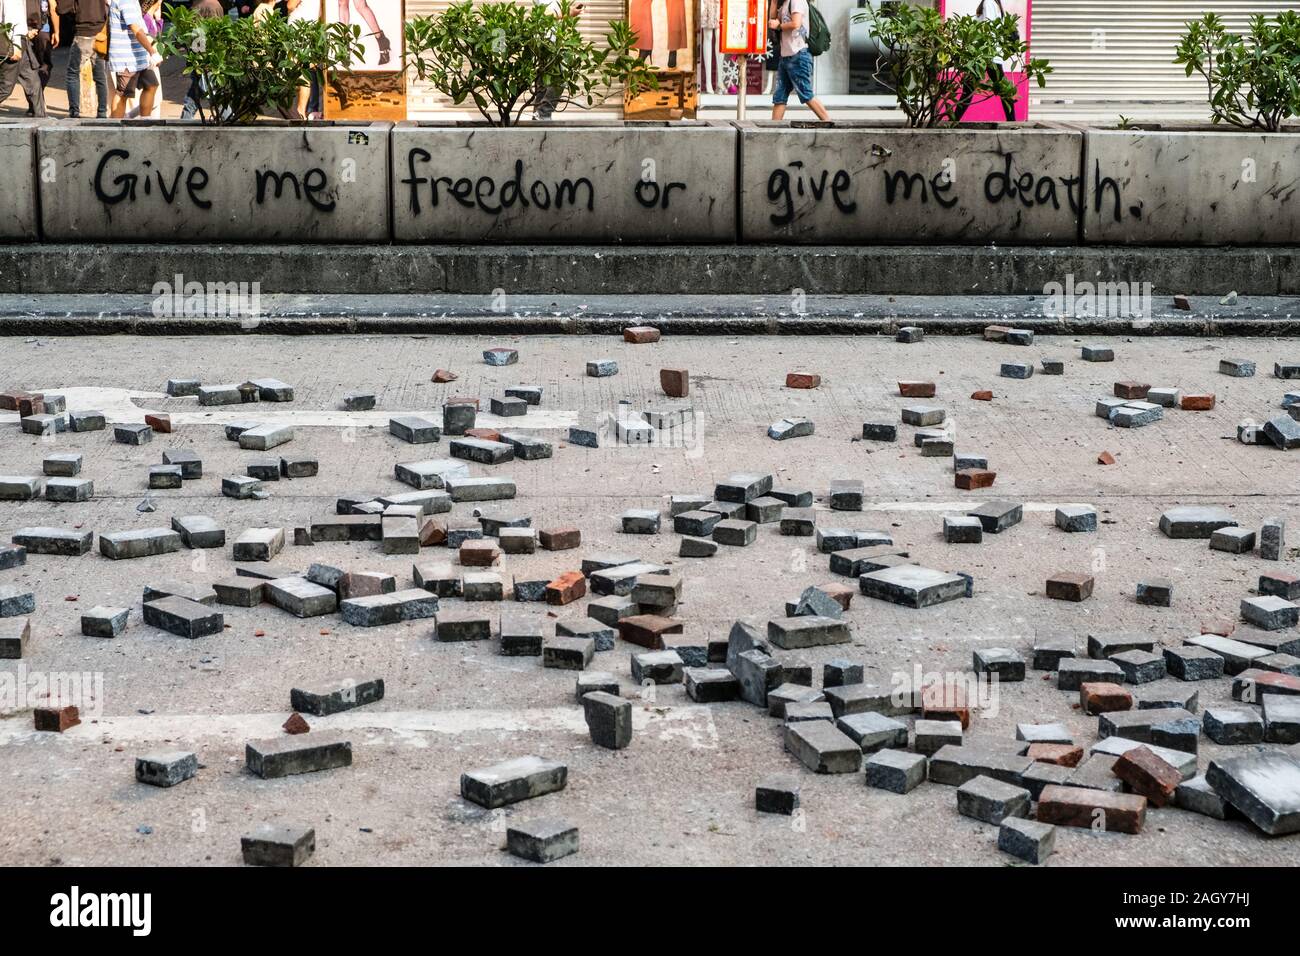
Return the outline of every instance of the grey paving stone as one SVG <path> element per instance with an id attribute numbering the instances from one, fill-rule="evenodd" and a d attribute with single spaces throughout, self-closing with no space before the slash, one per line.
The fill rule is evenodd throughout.
<path id="1" fill-rule="evenodd" d="M 1165 408 L 1177 408 L 1181 401 L 1181 389 L 1174 387 L 1152 387 L 1147 394 L 1147 401 Z"/>
<path id="2" fill-rule="evenodd" d="M 579 672 L 576 679 L 575 693 L 579 702 L 586 693 L 600 691 L 615 696 L 619 696 L 620 690 L 618 679 L 612 674 L 608 672 L 587 670 Z"/>
<path id="3" fill-rule="evenodd" d="M 1245 755 L 1212 759 L 1206 773 L 1206 781 L 1226 802 L 1245 815 L 1254 825 L 1267 834 L 1276 836 L 1300 831 L 1300 761 L 1290 755 L 1275 751 L 1262 751 Z"/>
<path id="4" fill-rule="evenodd" d="M 1237 554 L 1249 553 L 1254 550 L 1256 542 L 1256 533 L 1249 529 L 1237 527 L 1228 527 L 1215 530 L 1210 536 L 1210 549 Z"/>
<path id="5" fill-rule="evenodd" d="M 1023 509 L 1022 505 L 1006 501 L 989 501 L 968 513 L 979 519 L 983 527 L 985 533 L 992 534 L 1000 533 L 1021 522 L 1023 515 Z"/>
<path id="6" fill-rule="evenodd" d="M 248 528 L 233 542 L 232 555 L 234 561 L 269 561 L 276 557 L 284 547 L 285 537 L 283 528 Z"/>
<path id="7" fill-rule="evenodd" d="M 924 404 L 914 404 L 901 407 L 901 421 L 905 424 L 920 427 L 932 426 L 942 424 L 946 416 L 946 410 L 940 407 Z"/>
<path id="8" fill-rule="evenodd" d="M 107 638 L 116 638 L 126 631 L 130 609 L 99 605 L 90 609 L 81 615 L 81 634 L 88 636 Z"/>
<path id="9" fill-rule="evenodd" d="M 800 807 L 800 784 L 796 777 L 789 775 L 774 775 L 764 778 L 757 786 L 755 792 L 755 808 L 757 812 L 787 815 L 791 815 Z"/>
<path id="10" fill-rule="evenodd" d="M 439 599 L 434 593 L 422 588 L 411 588 L 389 592 L 348 598 L 337 603 L 337 609 L 344 622 L 357 627 L 374 627 L 407 621 L 433 618 L 439 612 Z"/>
<path id="11" fill-rule="evenodd" d="M 463 435 L 476 424 L 477 406 L 469 402 L 448 402 L 442 406 L 443 422 L 442 431 L 448 436 L 458 436 Z"/>
<path id="12" fill-rule="evenodd" d="M 633 680 L 638 684 L 649 682 L 655 684 L 677 684 L 683 681 L 684 662 L 675 650 L 663 650 L 638 653 L 631 655 L 631 672 Z"/>
<path id="13" fill-rule="evenodd" d="M 173 596 L 142 604 L 144 624 L 156 627 L 181 637 L 192 639 L 219 634 L 224 630 L 224 618 L 223 614 L 197 602 L 180 597 Z"/>
<path id="14" fill-rule="evenodd" d="M 865 495 L 865 482 L 855 479 L 837 479 L 830 482 L 829 505 L 832 510 L 841 511 L 862 511 Z"/>
<path id="15" fill-rule="evenodd" d="M 591 739 L 596 745 L 609 749 L 623 749 L 630 745 L 633 734 L 631 701 L 600 691 L 586 693 L 581 700 Z"/>
<path id="16" fill-rule="evenodd" d="M 1031 377 L 1033 373 L 1034 367 L 1031 362 L 1002 362 L 1000 368 L 1000 376 L 1015 379 L 1027 379 Z"/>
<path id="17" fill-rule="evenodd" d="M 1119 653 L 1134 650 L 1153 652 L 1155 647 L 1154 640 L 1144 635 L 1128 634 L 1093 634 L 1088 637 L 1088 656 L 1096 660 L 1103 660 Z"/>
<path id="18" fill-rule="evenodd" d="M 945 746 L 952 745 L 960 746 L 964 742 L 961 721 L 951 721 L 919 719 L 914 722 L 913 750 L 929 757 Z"/>
<path id="19" fill-rule="evenodd" d="M 863 755 L 859 745 L 838 729 L 827 719 L 785 724 L 784 730 L 785 748 L 809 769 L 817 773 L 855 773 L 861 768 Z"/>
<path id="20" fill-rule="evenodd" d="M 908 564 L 902 566 L 886 568 L 861 575 L 859 579 L 861 593 L 870 597 L 917 609 L 931 606 L 966 596 L 967 582 L 962 576 Z"/>
<path id="21" fill-rule="evenodd" d="M 1205 647 L 1183 646 L 1174 648 L 1164 648 L 1162 652 L 1169 675 L 1184 681 L 1194 681 L 1216 679 L 1224 675 L 1224 658 Z"/>
<path id="22" fill-rule="evenodd" d="M 169 449 L 163 451 L 163 463 L 180 467 L 182 480 L 191 480 L 201 478 L 203 474 L 202 461 L 196 453 L 187 449 Z"/>
<path id="23" fill-rule="evenodd" d="M 198 761 L 196 753 L 178 750 L 153 752 L 135 758 L 135 778 L 139 782 L 162 788 L 169 788 L 196 776 L 198 769 Z"/>
<path id="24" fill-rule="evenodd" d="M 610 359 L 587 360 L 586 367 L 586 374 L 591 377 L 607 377 L 618 374 L 619 369 L 617 361 Z"/>
<path id="25" fill-rule="evenodd" d="M 1298 626 L 1300 622 L 1300 606 L 1294 603 L 1273 595 L 1263 595 L 1256 597 L 1243 599 L 1240 603 L 1241 617 L 1249 623 L 1264 630 L 1271 631 Z"/>
<path id="26" fill-rule="evenodd" d="M 1285 546 L 1285 523 L 1281 518 L 1272 517 L 1265 520 L 1261 529 L 1259 541 L 1259 555 L 1260 559 L 1275 561 L 1281 560 L 1281 556 Z"/>
<path id="27" fill-rule="evenodd" d="M 1235 527 L 1238 523 L 1226 509 L 1216 506 L 1180 506 L 1166 510 L 1160 517 L 1159 524 L 1161 532 L 1170 538 L 1209 539 L 1216 530 L 1227 527 Z"/>
<path id="28" fill-rule="evenodd" d="M 1252 710 L 1225 708 L 1206 708 L 1202 718 L 1202 724 L 1205 735 L 1215 743 L 1223 745 L 1260 744 L 1264 738 L 1264 722 L 1260 715 Z"/>
<path id="29" fill-rule="evenodd" d="M 815 616 L 805 616 L 795 618 L 770 620 L 767 625 L 767 638 L 776 647 L 787 650 L 846 643 L 853 639 L 848 623 L 839 619 Z"/>
<path id="30" fill-rule="evenodd" d="M 543 666 L 547 668 L 571 670 L 583 670 L 590 664 L 595 652 L 595 643 L 593 639 L 581 637 L 556 636 L 546 641 L 543 647 Z"/>
<path id="31" fill-rule="evenodd" d="M 999 850 L 1031 864 L 1041 864 L 1053 853 L 1056 829 L 1054 825 L 1013 816 L 1002 820 L 999 828 L 998 845 Z"/>
<path id="32" fill-rule="evenodd" d="M 1144 581 L 1139 581 L 1136 588 L 1136 599 L 1137 603 L 1149 606 L 1169 607 L 1172 603 L 1173 583 L 1167 579 L 1161 578 L 1152 578 Z"/>
<path id="33" fill-rule="evenodd" d="M 262 481 L 246 476 L 228 476 L 221 479 L 221 489 L 223 496 L 235 499 L 253 499 L 263 492 Z"/>
<path id="34" fill-rule="evenodd" d="M 1293 744 L 1300 743 L 1300 697 L 1275 694 L 1267 694 L 1262 697 L 1261 703 L 1264 726 L 1264 741 L 1276 744 Z"/>
<path id="35" fill-rule="evenodd" d="M 679 556 L 697 558 L 715 556 L 718 550 L 718 544 L 711 540 L 699 538 L 683 537 L 679 549 Z"/>
<path id="36" fill-rule="evenodd" d="M 1180 708 L 1158 708 L 1102 713 L 1098 718 L 1098 733 L 1101 738 L 1118 737 L 1196 754 L 1201 722 L 1191 713 Z"/>
<path id="37" fill-rule="evenodd" d="M 887 442 L 897 441 L 897 426 L 894 422 L 878 421 L 867 421 L 862 424 L 862 438 L 867 440 Z"/>
<path id="38" fill-rule="evenodd" d="M 1063 360 L 1047 357 L 1043 357 L 1040 361 L 1041 374 L 1052 375 L 1060 375 L 1064 374 L 1064 364 Z"/>
<path id="39" fill-rule="evenodd" d="M 765 708 L 769 707 L 769 693 L 781 685 L 783 675 L 781 665 L 763 650 L 757 647 L 739 651 L 732 657 L 730 644 L 729 647 L 727 667 L 738 680 L 738 692 L 741 698 L 752 704 Z"/>
<path id="40" fill-rule="evenodd" d="M 1077 643 L 1074 637 L 1059 635 L 1050 635 L 1036 639 L 1032 651 L 1032 665 L 1035 670 L 1053 671 L 1057 669 L 1061 660 L 1077 657 Z"/>
<path id="41" fill-rule="evenodd" d="M 1082 360 L 1092 362 L 1107 362 L 1114 361 L 1114 352 L 1112 348 L 1108 346 L 1088 346 L 1086 345 L 1081 347 L 1081 356 Z"/>
<path id="42" fill-rule="evenodd" d="M 943 519 L 943 535 L 946 543 L 981 543 L 983 536 L 983 527 L 978 518 L 971 516 L 963 516 L 945 515 Z"/>
<path id="43" fill-rule="evenodd" d="M 564 821 L 545 819 L 519 822 L 507 827 L 507 850 L 512 855 L 535 863 L 546 864 L 577 853 L 579 849 L 579 837 L 578 828 Z"/>
<path id="44" fill-rule="evenodd" d="M 289 425 L 260 424 L 243 432 L 239 435 L 238 442 L 241 449 L 265 451 L 284 444 L 294 439 L 294 429 Z"/>
<path id="45" fill-rule="evenodd" d="M 11 617 L 0 619 L 0 659 L 7 660 L 17 660 L 22 659 L 31 635 L 30 620 L 25 617 Z"/>
<path id="46" fill-rule="evenodd" d="M 1109 659 L 1120 666 L 1126 681 L 1131 684 L 1142 684 L 1163 679 L 1167 673 L 1163 656 L 1142 650 L 1130 650 L 1111 655 Z"/>
<path id="47" fill-rule="evenodd" d="M 513 499 L 516 495 L 516 484 L 512 479 L 501 477 L 472 477 L 464 478 L 447 476 L 444 482 L 452 502 L 499 500 Z"/>
<path id="48" fill-rule="evenodd" d="M 718 703 L 737 699 L 739 695 L 739 683 L 735 676 L 725 669 L 719 669 L 699 667 L 684 668 L 684 683 L 688 697 L 698 703 Z"/>
<path id="49" fill-rule="evenodd" d="M 629 509 L 621 514 L 621 530 L 627 534 L 658 534 L 660 530 L 661 515 L 657 509 Z"/>
<path id="50" fill-rule="evenodd" d="M 919 709 L 919 704 L 914 694 L 908 689 L 879 684 L 864 683 L 822 688 L 836 718 L 858 713 L 873 712 L 889 716 L 911 713 Z"/>
<path id="51" fill-rule="evenodd" d="M 1031 743 L 1074 744 L 1074 740 L 1070 732 L 1062 723 L 1053 723 L 1031 724 L 1025 723 L 1017 724 L 1016 731 L 1016 740 Z"/>
<path id="52" fill-rule="evenodd" d="M 176 551 L 181 548 L 181 538 L 177 533 L 167 528 L 146 528 L 100 535 L 99 540 L 100 551 L 104 556 L 115 560 L 136 558 L 157 555 Z"/>
<path id="53" fill-rule="evenodd" d="M 403 441 L 413 444 L 433 443 L 439 441 L 441 434 L 440 426 L 420 416 L 399 416 L 389 419 L 389 433 Z"/>
<path id="54" fill-rule="evenodd" d="M 333 734 L 326 734 L 318 731 L 306 734 L 250 741 L 246 745 L 246 764 L 251 773 L 265 780 L 346 767 L 352 765 L 352 745 L 350 741 Z"/>
<path id="55" fill-rule="evenodd" d="M 338 607 L 337 595 L 332 591 L 300 577 L 286 577 L 266 581 L 264 592 L 266 602 L 299 618 L 313 617 L 333 613 Z"/>
<path id="56" fill-rule="evenodd" d="M 858 684 L 863 682 L 864 669 L 862 664 L 842 659 L 834 659 L 823 664 L 823 678 L 822 682 L 824 687 L 843 686 L 847 684 Z"/>
<path id="57" fill-rule="evenodd" d="M 104 430 L 106 426 L 106 418 L 103 412 L 96 410 L 78 410 L 68 412 L 68 426 L 70 431 L 80 433 Z"/>
<path id="58" fill-rule="evenodd" d="M 1264 436 L 1277 448 L 1285 450 L 1300 448 L 1300 422 L 1287 415 L 1272 418 L 1265 422 L 1262 429 Z"/>
<path id="59" fill-rule="evenodd" d="M 863 753 L 873 753 L 884 748 L 894 748 L 905 749 L 908 744 L 909 734 L 907 724 L 876 712 L 861 712 L 836 718 L 836 726 L 859 745 Z"/>
<path id="60" fill-rule="evenodd" d="M 788 707 L 795 704 L 814 703 L 822 702 L 824 695 L 807 685 L 787 681 L 772 689 L 767 695 L 767 707 L 769 716 L 784 720 Z M 787 677 L 782 670 L 782 680 Z"/>
<path id="61" fill-rule="evenodd" d="M 960 814 L 989 824 L 1001 824 L 1007 817 L 1028 817 L 1030 805 L 1030 792 L 1022 787 L 1010 784 L 994 778 L 980 775 L 965 782 L 957 788 L 957 807 Z"/>
<path id="62" fill-rule="evenodd" d="M 0 570 L 6 570 L 26 565 L 27 549 L 19 545 L 0 545 Z"/>
<path id="63" fill-rule="evenodd" d="M 349 411 L 363 411 L 375 409 L 376 397 L 373 392 L 359 391 L 354 391 L 345 394 L 342 399 L 343 409 Z"/>
<path id="64" fill-rule="evenodd" d="M 812 436 L 816 427 L 811 419 L 803 418 L 785 418 L 775 422 L 768 427 L 767 434 L 769 438 L 780 441 L 794 438 Z"/>
<path id="65" fill-rule="evenodd" d="M 924 755 L 893 749 L 880 749 L 864 759 L 865 781 L 867 786 L 899 794 L 906 794 L 925 781 L 927 774 L 927 760 Z"/>
<path id="66" fill-rule="evenodd" d="M 500 618 L 500 651 L 503 656 L 527 656 L 538 657 L 542 656 L 545 642 L 543 619 L 535 614 L 503 611 Z M 577 644 L 570 648 L 580 663 L 583 659 L 583 648 Z M 563 655 L 552 652 L 552 661 L 564 661 Z M 545 666 L 558 666 L 552 663 Z M 581 666 L 575 669 L 582 670 Z"/>
<path id="67" fill-rule="evenodd" d="M 1124 679 L 1123 671 L 1118 665 L 1109 660 L 1075 659 L 1066 658 L 1060 660 L 1057 666 L 1057 686 L 1059 690 L 1078 691 L 1082 683 L 1091 682 L 1107 682 L 1122 683 Z"/>
<path id="68" fill-rule="evenodd" d="M 217 603 L 230 606 L 249 607 L 257 607 L 265 600 L 265 584 L 262 580 L 240 577 L 236 577 L 212 582 L 212 589 L 216 596 Z"/>
<path id="69" fill-rule="evenodd" d="M 1223 374 L 1234 377 L 1254 377 L 1257 367 L 1255 362 L 1249 360 L 1237 358 L 1228 358 L 1219 360 L 1219 371 Z"/>
<path id="70" fill-rule="evenodd" d="M 1089 505 L 1062 505 L 1055 510 L 1055 523 L 1058 528 L 1067 532 L 1092 532 L 1097 530 L 1097 514 L 1096 509 Z"/>
<path id="71" fill-rule="evenodd" d="M 528 461 L 550 459 L 553 455 L 553 447 L 552 443 L 532 435 L 520 432 L 501 432 L 501 442 L 513 448 L 514 459 Z"/>
<path id="72" fill-rule="evenodd" d="M 492 619 L 488 615 L 460 611 L 456 612 L 441 612 L 436 616 L 435 636 L 440 642 L 451 642 L 485 640 L 490 640 L 492 636 Z"/>
<path id="73" fill-rule="evenodd" d="M 929 779 L 933 782 L 947 785 L 958 786 L 977 776 L 984 775 L 1017 786 L 1022 785 L 1022 775 L 1034 762 L 1030 758 L 1005 751 L 977 745 L 958 746 L 949 745 L 942 748 L 931 757 L 929 763 Z"/>
<path id="74" fill-rule="evenodd" d="M 248 833 L 241 836 L 241 850 L 244 863 L 251 866 L 286 867 L 302 866 L 315 852 L 315 833 L 311 827 L 279 824 L 261 823 Z"/>
<path id="75" fill-rule="evenodd" d="M 185 598 L 210 607 L 216 606 L 217 596 L 213 587 L 208 582 L 177 580 L 172 579 L 154 582 L 144 585 L 141 602 L 146 603 L 165 597 L 176 596 Z"/>
<path id="76" fill-rule="evenodd" d="M 756 522 L 737 519 L 724 519 L 716 524 L 713 529 L 712 538 L 718 544 L 731 546 L 742 547 L 748 546 L 756 540 L 758 526 Z"/>
<path id="77" fill-rule="evenodd" d="M 973 668 L 976 674 L 996 674 L 999 681 L 1011 682 L 1024 681 L 1026 671 L 1024 657 L 1016 650 L 1003 647 L 977 649 L 973 654 Z"/>

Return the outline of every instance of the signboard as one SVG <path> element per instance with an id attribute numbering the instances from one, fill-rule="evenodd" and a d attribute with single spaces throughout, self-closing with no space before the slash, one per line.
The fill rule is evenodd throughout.
<path id="1" fill-rule="evenodd" d="M 694 0 L 626 0 L 627 19 L 636 39 L 637 55 L 652 68 L 658 81 L 658 89 L 624 97 L 624 118 L 637 120 L 667 120 L 694 119 L 698 98 L 697 69 L 698 10 Z"/>
<path id="2" fill-rule="evenodd" d="M 766 26 L 762 18 L 766 3 L 761 0 L 721 0 L 720 21 L 721 25 L 720 52 L 726 54 L 747 55 L 764 53 L 766 49 Z"/>
<path id="3" fill-rule="evenodd" d="M 331 72 L 325 93 L 325 112 L 329 119 L 405 120 L 406 116 L 405 74 L 403 70 L 404 0 L 324 0 L 324 22 L 359 26 L 362 57 L 350 64 L 348 70 Z"/>
<path id="4" fill-rule="evenodd" d="M 1013 103 L 1005 104 L 997 96 L 988 96 L 972 104 L 963 116 L 963 122 L 992 122 L 1025 121 L 1028 117 L 1028 80 L 1023 69 L 1023 62 L 1018 59 L 998 63 L 996 69 L 1001 69 L 1016 88 L 1017 94 Z M 961 15 L 974 17 L 978 19 L 993 20 L 1005 14 L 1016 15 L 1021 38 L 1028 44 L 1030 40 L 1031 14 L 1031 0 L 938 0 L 939 13 L 945 18 Z"/>

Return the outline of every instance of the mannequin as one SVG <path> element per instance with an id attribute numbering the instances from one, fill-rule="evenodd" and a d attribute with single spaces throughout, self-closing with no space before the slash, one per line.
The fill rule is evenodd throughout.
<path id="1" fill-rule="evenodd" d="M 628 13 L 631 28 L 637 39 L 638 56 L 642 61 L 650 59 L 652 51 L 657 47 L 668 48 L 667 70 L 677 69 L 677 51 L 687 48 L 685 22 L 685 0 L 666 0 L 667 28 L 667 37 L 654 37 L 652 11 L 653 0 L 630 0 Z"/>
<path id="2" fill-rule="evenodd" d="M 715 83 L 717 48 L 718 49 L 717 35 L 720 19 L 720 0 L 700 0 L 700 52 L 702 73 L 701 80 L 702 92 L 712 94 L 716 92 Z"/>

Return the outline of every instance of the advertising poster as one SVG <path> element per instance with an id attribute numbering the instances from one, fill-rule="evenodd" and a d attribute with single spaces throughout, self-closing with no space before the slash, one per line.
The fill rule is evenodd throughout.
<path id="1" fill-rule="evenodd" d="M 1023 70 L 1023 63 L 1018 61 L 1000 62 L 996 68 L 1004 72 L 1017 88 L 1017 96 L 1010 108 L 997 97 L 987 97 L 973 104 L 964 115 L 963 122 L 994 122 L 1023 121 L 1028 118 L 1028 81 Z M 996 19 L 1005 14 L 1017 15 L 1021 38 L 1029 43 L 1031 23 L 1031 0 L 939 0 L 939 11 L 945 17 L 964 15 L 984 19 Z"/>
<path id="2" fill-rule="evenodd" d="M 362 59 L 353 62 L 348 71 L 331 73 L 326 96 L 326 117 L 332 119 L 401 120 L 406 118 L 405 74 L 401 70 L 403 55 L 404 0 L 324 0 L 325 22 L 357 26 L 360 31 L 359 41 L 363 51 Z"/>
<path id="3" fill-rule="evenodd" d="M 659 84 L 659 89 L 624 97 L 624 115 L 626 119 L 651 120 L 693 119 L 696 113 L 698 98 L 697 67 L 697 47 L 698 19 L 697 0 L 627 0 L 626 15 L 631 28 L 636 35 L 638 55 L 654 68 Z"/>

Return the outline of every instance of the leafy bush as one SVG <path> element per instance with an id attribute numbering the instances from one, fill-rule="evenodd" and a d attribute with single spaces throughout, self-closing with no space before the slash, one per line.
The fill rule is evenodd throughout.
<path id="1" fill-rule="evenodd" d="M 1021 38 L 1017 16 L 1011 13 L 989 20 L 963 15 L 943 18 L 936 9 L 900 3 L 857 12 L 853 19 L 868 23 L 887 53 L 882 59 L 884 74 L 874 78 L 893 90 L 910 126 L 923 129 L 960 121 L 972 105 L 997 97 L 1009 116 L 1017 93 L 1015 85 L 1005 74 L 997 61 L 1023 61 L 1023 72 L 1041 88 L 1052 69 L 1045 59 L 1029 59 L 1027 43 Z"/>
<path id="2" fill-rule="evenodd" d="M 231 125 L 255 120 L 264 109 L 272 109 L 287 117 L 299 88 L 310 85 L 313 76 L 329 70 L 346 67 L 363 56 L 359 26 L 301 20 L 290 22 L 276 12 L 264 18 L 197 17 L 188 7 L 168 6 L 166 17 L 169 25 L 157 42 L 160 54 L 185 57 L 185 75 L 199 75 L 212 109 L 208 113 L 200 107 L 200 117 L 204 123 Z"/>
<path id="3" fill-rule="evenodd" d="M 636 39 L 627 21 L 610 21 L 606 49 L 601 49 L 578 33 L 578 17 L 568 0 L 564 0 L 555 15 L 536 2 L 495 2 L 476 6 L 469 0 L 460 0 L 435 17 L 416 17 L 405 24 L 407 56 L 418 76 L 459 105 L 469 99 L 491 125 L 509 126 L 517 123 L 524 112 L 538 105 L 552 104 L 557 111 L 575 103 L 587 109 L 615 94 L 620 84 L 629 97 L 658 86 L 651 68 L 633 54 Z"/>
<path id="4" fill-rule="evenodd" d="M 1174 62 L 1185 66 L 1187 77 L 1197 72 L 1206 80 L 1213 123 L 1277 131 L 1285 120 L 1300 114 L 1300 13 L 1285 10 L 1271 20 L 1263 15 L 1251 16 L 1247 36 L 1229 33 L 1219 15 L 1207 13 L 1199 20 L 1189 21 L 1177 47 Z"/>

